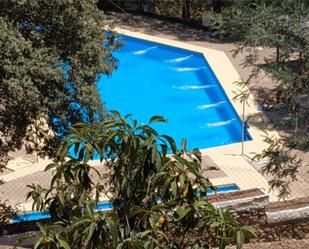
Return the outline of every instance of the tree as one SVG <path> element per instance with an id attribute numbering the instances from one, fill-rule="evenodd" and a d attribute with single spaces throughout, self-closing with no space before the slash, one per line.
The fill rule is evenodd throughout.
<path id="1" fill-rule="evenodd" d="M 250 47 L 252 52 L 245 59 L 244 66 L 253 66 L 254 70 L 244 85 L 254 84 L 254 80 L 262 70 L 272 75 L 276 82 L 271 101 L 268 103 L 273 110 L 284 109 L 286 114 L 282 122 L 275 124 L 284 128 L 289 133 L 279 141 L 269 137 L 264 140 L 270 145 L 262 154 L 255 157 L 257 158 L 270 160 L 263 169 L 263 172 L 272 174 L 274 178 L 270 183 L 271 187 L 279 188 L 280 197 L 285 197 L 288 193 L 288 186 L 289 182 L 296 180 L 297 170 L 302 164 L 302 151 L 307 152 L 309 148 L 309 114 L 308 110 L 309 84 L 309 10 L 309 1 L 301 1 L 286 0 L 284 1 L 254 1 L 250 3 L 247 1 L 241 1 L 232 7 L 230 15 L 221 16 L 219 15 L 214 17 L 215 22 L 214 27 L 218 32 L 219 35 L 232 38 L 238 40 L 239 46 L 235 51 L 235 55 L 244 49 Z M 266 62 L 261 65 L 261 58 L 259 51 L 255 48 L 259 46 L 272 49 L 274 48 L 275 52 L 273 58 L 262 58 Z"/>
<path id="2" fill-rule="evenodd" d="M 279 139 L 273 137 L 265 136 L 264 142 L 268 143 L 269 147 L 263 150 L 263 153 L 257 154 L 255 158 L 259 160 L 266 160 L 266 162 L 262 169 L 262 173 L 271 175 L 273 178 L 269 181 L 270 187 L 274 190 L 279 190 L 278 196 L 280 199 L 284 199 L 288 197 L 290 192 L 289 185 L 292 182 L 297 180 L 298 170 L 302 163 L 302 159 L 300 155 L 287 146 L 285 142 Z"/>
<path id="3" fill-rule="evenodd" d="M 95 0 L 63 0 L 59 1 L 39 0 L 21 1 L 9 0 L 0 2 L 0 148 L 0 157 L 3 162 L 9 151 L 20 148 L 24 144 L 30 149 L 51 155 L 59 142 L 58 135 L 62 135 L 75 122 L 83 120 L 89 122 L 104 115 L 104 109 L 96 88 L 97 78 L 102 74 L 110 74 L 115 67 L 116 61 L 111 52 L 116 46 L 113 37 L 103 32 L 104 24 L 104 15 L 97 9 Z"/>
<path id="4" fill-rule="evenodd" d="M 244 146 L 246 131 L 246 122 L 247 124 L 246 115 L 246 105 L 249 105 L 248 100 L 250 96 L 250 93 L 248 89 L 245 84 L 241 81 L 239 82 L 235 82 L 235 83 L 238 87 L 237 91 L 233 92 L 235 93 L 235 95 L 233 99 L 239 101 L 242 105 L 242 115 L 241 119 L 242 123 L 242 139 L 241 144 L 242 142 L 241 149 L 241 155 L 244 156 Z"/>
<path id="5" fill-rule="evenodd" d="M 0 202 L 0 235 L 2 235 L 4 231 L 3 231 L 5 226 L 11 223 L 12 218 L 15 217 L 16 217 L 17 212 L 18 212 L 17 208 L 7 204 L 6 202 Z"/>
<path id="6" fill-rule="evenodd" d="M 199 151 L 195 150 L 188 152 L 184 149 L 187 142 L 183 141 L 181 150 L 176 149 L 174 140 L 168 136 L 159 134 L 150 126 L 155 122 L 165 122 L 164 118 L 157 116 L 151 118 L 148 125 L 138 125 L 137 121 L 128 116 L 123 117 L 114 111 L 106 120 L 92 125 L 86 124 L 77 124 L 71 129 L 70 133 L 63 141 L 59 149 L 59 161 L 48 166 L 46 170 L 54 169 L 54 176 L 51 182 L 51 188 L 45 190 L 38 186 L 30 186 L 32 190 L 28 195 L 34 199 L 34 208 L 41 210 L 47 210 L 51 213 L 53 224 L 46 226 L 38 224 L 42 233 L 37 242 L 35 248 L 135 248 L 163 248 L 167 249 L 186 248 L 209 248 L 216 246 L 223 248 L 232 241 L 237 241 L 238 249 L 247 240 L 254 235 L 254 230 L 250 227 L 243 227 L 236 221 L 232 211 L 228 208 L 215 208 L 207 199 L 207 189 L 214 188 L 208 180 L 201 175 L 201 156 Z M 102 194 L 111 196 L 114 210 L 106 212 L 95 211 L 96 204 Z M 106 169 L 104 175 L 98 168 L 89 165 L 89 160 L 95 158 L 100 159 Z M 68 151 L 74 154 L 74 158 L 66 159 Z M 95 173 L 97 177 L 91 177 Z"/>
<path id="7" fill-rule="evenodd" d="M 182 18 L 187 20 L 190 19 L 190 4 L 188 0 L 183 0 L 182 5 L 183 6 L 182 9 Z"/>

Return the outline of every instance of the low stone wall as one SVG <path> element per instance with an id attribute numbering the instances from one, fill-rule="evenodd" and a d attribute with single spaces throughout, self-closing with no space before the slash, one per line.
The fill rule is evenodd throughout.
<path id="1" fill-rule="evenodd" d="M 250 190 L 240 191 L 228 193 L 220 194 L 210 197 L 209 200 L 217 207 L 231 206 L 234 208 L 237 215 L 242 224 L 252 226 L 256 228 L 258 232 L 258 241 L 274 241 L 287 238 L 289 239 L 293 238 L 298 239 L 309 238 L 309 198 L 302 198 L 280 202 L 270 203 L 268 195 L 257 189 L 252 189 Z"/>

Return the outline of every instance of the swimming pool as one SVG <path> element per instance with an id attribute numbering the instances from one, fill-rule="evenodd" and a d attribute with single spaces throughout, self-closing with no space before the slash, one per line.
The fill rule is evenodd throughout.
<path id="1" fill-rule="evenodd" d="M 231 104 L 223 89 L 203 55 L 203 54 L 127 36 L 120 36 L 125 45 L 113 55 L 119 60 L 119 67 L 110 77 L 102 76 L 98 83 L 98 90 L 107 110 L 117 109 L 122 115 L 130 113 L 140 122 L 146 123 L 152 115 L 162 115 L 168 120 L 168 124 L 161 124 L 154 126 L 158 131 L 172 136 L 179 145 L 182 138 L 187 138 L 188 149 L 198 148 L 200 149 L 229 144 L 241 141 L 242 128 L 241 121 Z M 246 130 L 245 139 L 251 139 Z"/>
<path id="2" fill-rule="evenodd" d="M 13 224 L 23 222 L 33 221 L 42 220 L 47 220 L 51 218 L 50 214 L 47 212 L 42 212 L 38 211 L 36 212 L 26 212 L 18 214 L 17 216 L 12 218 L 12 222 Z M 216 191 L 209 189 L 207 191 L 207 195 L 212 195 L 216 193 L 223 193 L 232 192 L 236 191 L 240 189 L 236 184 L 229 184 L 225 185 L 222 185 L 216 186 Z M 113 206 L 111 201 L 107 201 L 99 203 L 98 203 L 95 209 L 97 211 L 106 211 L 110 210 L 114 207 Z M 200 196 L 200 192 L 198 192 L 197 195 Z"/>

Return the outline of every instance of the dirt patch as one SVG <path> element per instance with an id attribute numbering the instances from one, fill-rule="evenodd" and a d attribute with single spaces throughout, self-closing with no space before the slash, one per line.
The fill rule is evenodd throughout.
<path id="1" fill-rule="evenodd" d="M 273 242 L 257 243 L 244 245 L 242 249 L 287 249 L 308 249 L 309 247 L 309 241 L 308 239 L 300 240 L 296 240 L 292 239 L 290 240 L 285 240 Z M 237 247 L 233 246 L 230 246 L 226 248 L 229 249 L 234 249 Z"/>

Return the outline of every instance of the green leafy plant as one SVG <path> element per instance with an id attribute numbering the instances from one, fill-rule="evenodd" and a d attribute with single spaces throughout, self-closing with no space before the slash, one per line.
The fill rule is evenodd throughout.
<path id="1" fill-rule="evenodd" d="M 223 248 L 229 243 L 234 241 L 240 246 L 255 234 L 251 228 L 242 227 L 229 209 L 215 208 L 207 199 L 207 189 L 215 187 L 201 174 L 201 155 L 198 150 L 186 151 L 186 140 L 183 140 L 181 149 L 177 150 L 175 141 L 169 136 L 160 134 L 152 128 L 152 124 L 166 121 L 162 116 L 153 116 L 147 124 L 140 125 L 128 115 L 124 117 L 114 110 L 106 120 L 92 125 L 86 124 L 76 124 L 71 130 L 69 135 L 64 138 L 58 151 L 58 161 L 48 166 L 45 170 L 53 170 L 54 176 L 51 182 L 50 189 L 46 190 L 34 185 L 28 196 L 34 198 L 34 207 L 40 210 L 47 210 L 52 214 L 53 226 L 40 226 L 42 235 L 36 244 L 37 248 L 65 248 L 65 242 L 72 248 L 124 248 L 128 249 L 153 248 L 209 248 L 217 245 Z M 96 205 L 102 196 L 110 196 L 113 206 L 112 210 L 104 212 L 96 210 Z M 75 154 L 74 158 L 68 158 L 68 151 Z M 100 159 L 95 162 L 91 159 Z"/>

